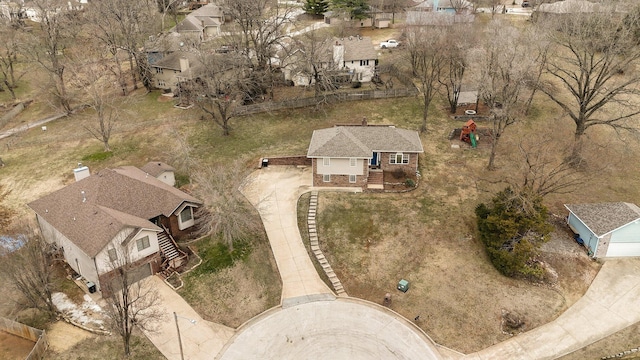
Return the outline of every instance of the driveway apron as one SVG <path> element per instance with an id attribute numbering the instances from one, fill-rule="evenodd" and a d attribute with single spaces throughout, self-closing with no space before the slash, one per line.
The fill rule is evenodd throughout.
<path id="1" fill-rule="evenodd" d="M 180 349 L 180 344 L 177 333 L 176 323 L 173 312 L 178 315 L 177 320 L 180 331 L 180 337 L 183 349 L 184 359 L 195 360 L 204 360 L 213 359 L 235 333 L 234 329 L 204 320 L 198 314 L 183 298 L 167 285 L 157 276 L 152 276 L 142 281 L 150 281 L 152 286 L 157 290 L 161 299 L 160 309 L 163 313 L 164 317 L 154 331 L 148 331 L 144 333 L 168 360 L 181 360 Z"/>
<path id="2" fill-rule="evenodd" d="M 532 360 L 555 359 L 580 349 L 640 321 L 640 259 L 628 259 L 607 260 L 584 296 L 555 320 L 549 323 L 480 351 L 463 357 L 466 360 Z"/>
<path id="3" fill-rule="evenodd" d="M 333 293 L 320 278 L 314 266 L 302 241 L 297 223 L 297 200 L 301 194 L 310 190 L 312 181 L 310 168 L 278 167 L 266 167 L 251 174 L 242 185 L 240 189 L 244 195 L 258 211 L 262 219 L 278 268 L 282 281 L 282 302 L 285 307 L 296 303 L 323 299 L 328 300 L 333 299 Z"/>

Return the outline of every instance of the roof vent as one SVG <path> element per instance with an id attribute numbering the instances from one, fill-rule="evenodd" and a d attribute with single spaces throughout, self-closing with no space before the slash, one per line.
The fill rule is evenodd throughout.
<path id="1" fill-rule="evenodd" d="M 78 166 L 77 168 L 73 170 L 76 182 L 81 180 L 90 176 L 90 171 L 88 167 L 86 166 L 82 166 L 82 164 L 78 162 Z"/>
<path id="2" fill-rule="evenodd" d="M 87 201 L 85 191 L 81 191 L 82 197 L 83 197 L 82 202 L 85 203 L 86 203 L 86 199 Z"/>

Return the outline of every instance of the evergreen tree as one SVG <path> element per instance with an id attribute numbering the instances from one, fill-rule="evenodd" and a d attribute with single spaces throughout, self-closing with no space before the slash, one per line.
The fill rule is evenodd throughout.
<path id="1" fill-rule="evenodd" d="M 542 197 L 530 191 L 524 190 L 517 192 L 510 188 L 506 188 L 495 196 L 489 204 L 482 203 L 476 207 L 475 211 L 477 218 L 478 231 L 490 259 L 498 271 L 507 276 L 540 276 L 542 270 L 530 261 L 537 255 L 540 246 L 547 240 L 547 236 L 552 230 L 551 226 L 546 222 L 548 211 L 542 203 Z"/>
<path id="2" fill-rule="evenodd" d="M 364 19 L 369 17 L 369 9 L 368 0 L 332 0 L 332 9 L 337 11 L 341 11 L 348 15 L 351 19 L 355 20 L 359 20 Z"/>
<path id="3" fill-rule="evenodd" d="M 304 11 L 310 14 L 317 15 L 321 15 L 325 12 L 328 11 L 329 5 L 328 0 L 307 0 L 303 7 Z"/>

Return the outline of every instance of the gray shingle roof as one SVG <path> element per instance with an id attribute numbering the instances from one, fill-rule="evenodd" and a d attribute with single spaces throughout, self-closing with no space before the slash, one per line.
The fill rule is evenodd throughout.
<path id="1" fill-rule="evenodd" d="M 578 204 L 566 204 L 565 207 L 571 212 L 599 237 L 630 223 L 640 219 L 640 208 L 634 204 L 623 202 L 617 202 L 613 203 L 600 203 Z"/>
<path id="2" fill-rule="evenodd" d="M 170 216 L 180 206 L 186 202 L 196 205 L 202 204 L 199 200 L 148 175 L 140 169 L 131 166 L 114 169 L 106 169 L 54 192 L 28 204 L 30 208 L 90 256 L 95 256 L 121 231 L 130 229 L 129 233 L 139 228 L 161 230 L 149 220 L 160 215 Z"/>
<path id="3" fill-rule="evenodd" d="M 153 161 L 155 162 L 150 162 L 144 165 L 141 169 L 144 172 L 156 177 L 163 173 L 163 172 L 170 171 L 175 171 L 175 168 L 165 163 L 157 161 Z"/>
<path id="4" fill-rule="evenodd" d="M 338 39 L 334 40 L 344 46 L 344 61 L 367 60 L 373 59 L 377 59 L 377 53 L 372 42 L 371 38 L 367 37 L 357 37 Z"/>
<path id="5" fill-rule="evenodd" d="M 307 155 L 307 157 L 340 157 L 345 158 L 349 157 L 366 158 L 370 158 L 373 152 L 392 152 L 423 153 L 423 148 L 418 133 L 414 131 L 404 129 L 400 129 L 392 126 L 337 126 L 332 128 L 316 130 L 313 133 Z"/>
<path id="6" fill-rule="evenodd" d="M 224 14 L 222 8 L 214 4 L 207 4 L 186 16 L 184 20 L 179 23 L 176 27 L 176 32 L 195 31 L 201 31 L 206 26 L 219 26 L 223 21 Z"/>

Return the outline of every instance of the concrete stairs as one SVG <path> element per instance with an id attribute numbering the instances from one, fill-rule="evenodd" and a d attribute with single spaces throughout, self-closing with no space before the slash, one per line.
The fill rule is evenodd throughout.
<path id="1" fill-rule="evenodd" d="M 384 189 L 384 178 L 383 171 L 378 169 L 374 170 L 375 169 L 370 169 L 369 171 L 369 175 L 367 181 L 367 188 L 370 189 Z"/>
<path id="2" fill-rule="evenodd" d="M 335 291 L 338 296 L 347 296 L 347 295 L 340 281 L 328 262 L 321 250 L 319 246 L 316 224 L 316 216 L 318 193 L 317 191 L 313 191 L 311 195 L 307 220 L 310 240 L 311 249 L 315 256 L 331 283 Z"/>

